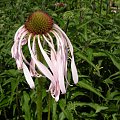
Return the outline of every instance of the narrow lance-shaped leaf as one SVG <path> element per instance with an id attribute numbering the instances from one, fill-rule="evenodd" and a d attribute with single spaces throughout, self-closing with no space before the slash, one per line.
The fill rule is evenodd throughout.
<path id="1" fill-rule="evenodd" d="M 78 86 L 88 90 L 94 93 L 100 97 L 101 97 L 105 99 L 104 97 L 100 92 L 90 85 L 82 80 L 83 81 L 79 81 L 78 84 Z"/>

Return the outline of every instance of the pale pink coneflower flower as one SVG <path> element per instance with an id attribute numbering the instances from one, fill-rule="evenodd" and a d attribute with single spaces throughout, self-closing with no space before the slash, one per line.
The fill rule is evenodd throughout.
<path id="1" fill-rule="evenodd" d="M 16 61 L 17 68 L 21 71 L 22 69 L 27 82 L 32 89 L 36 87 L 32 78 L 33 77 L 41 77 L 41 76 L 37 71 L 39 70 L 42 75 L 49 79 L 51 83 L 50 84 L 48 91 L 50 91 L 53 98 L 57 101 L 59 100 L 60 91 L 62 94 L 66 93 L 66 85 L 68 84 L 67 77 L 67 64 L 68 58 L 70 58 L 71 64 L 71 71 L 74 83 L 76 84 L 78 81 L 78 75 L 74 59 L 73 51 L 73 47 L 69 39 L 65 33 L 59 26 L 54 23 L 52 18 L 46 13 L 40 10 L 35 12 L 27 19 L 27 20 L 24 25 L 23 25 L 19 28 L 15 34 L 14 39 L 14 43 L 11 50 L 12 56 Z M 27 45 L 28 44 L 29 53 L 30 53 L 31 60 L 29 63 L 28 61 L 25 57 L 22 50 L 22 47 Z M 36 43 L 38 44 L 40 52 L 42 55 L 44 59 L 47 64 L 47 66 L 42 63 L 42 61 L 39 61 L 38 58 L 36 48 Z M 47 44 L 47 50 L 45 50 L 44 46 L 46 46 Z M 37 68 L 38 70 L 35 69 Z"/>

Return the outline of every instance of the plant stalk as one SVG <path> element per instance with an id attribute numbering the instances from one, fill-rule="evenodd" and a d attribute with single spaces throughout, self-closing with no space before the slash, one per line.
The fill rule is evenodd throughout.
<path id="1" fill-rule="evenodd" d="M 50 120 L 50 112 L 51 100 L 51 96 L 49 91 L 48 96 L 48 120 Z"/>
<path id="2" fill-rule="evenodd" d="M 38 78 L 37 81 L 38 85 L 37 86 L 37 120 L 42 120 L 42 78 Z"/>
<path id="3" fill-rule="evenodd" d="M 41 77 L 36 79 L 37 83 L 37 89 L 36 87 L 37 93 L 37 104 L 36 102 L 37 106 L 37 120 L 42 120 L 42 91 L 43 87 L 42 89 L 43 83 L 43 79 L 45 78 Z M 39 61 L 44 62 L 44 60 L 38 45 L 37 39 L 36 41 L 36 46 L 37 58 Z"/>
<path id="4" fill-rule="evenodd" d="M 101 17 L 102 10 L 102 6 L 103 0 L 100 0 L 100 10 L 99 17 Z"/>

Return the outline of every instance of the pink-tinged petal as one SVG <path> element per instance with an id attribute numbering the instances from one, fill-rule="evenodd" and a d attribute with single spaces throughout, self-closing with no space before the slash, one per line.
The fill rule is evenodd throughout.
<path id="1" fill-rule="evenodd" d="M 59 31 L 61 30 L 56 29 L 57 27 L 56 26 L 58 25 L 53 25 L 53 29 L 55 30 L 58 35 L 63 46 L 63 50 L 62 48 L 63 52 L 64 55 L 63 56 L 64 61 L 63 59 L 64 63 L 65 68 L 64 66 L 64 72 L 66 80 L 68 83 L 67 78 L 67 61 L 68 53 L 67 42 L 65 38 L 61 32 Z"/>
<path id="2" fill-rule="evenodd" d="M 14 37 L 14 46 L 13 44 L 11 51 L 13 59 L 14 58 L 18 57 L 19 56 L 18 53 L 18 47 L 20 40 L 22 34 L 19 34 L 20 31 L 24 29 L 25 32 L 25 30 L 24 25 L 20 27 L 17 31 Z"/>
<path id="3" fill-rule="evenodd" d="M 36 77 L 41 77 L 42 75 L 37 73 L 37 72 L 34 67 L 33 63 L 30 63 L 28 62 L 22 52 L 22 57 L 25 63 L 30 66 L 30 73 L 33 78 L 33 76 Z M 31 74 L 31 72 L 32 72 L 32 73 Z"/>
<path id="4" fill-rule="evenodd" d="M 72 58 L 71 59 L 71 67 L 73 80 L 76 85 L 78 82 L 78 74 L 77 70 L 74 59 L 73 51 L 73 47 L 69 39 L 67 38 L 66 38 L 69 46 Z"/>
<path id="5" fill-rule="evenodd" d="M 36 75 L 35 64 L 34 60 L 31 58 L 30 65 L 30 72 L 32 76 L 35 76 Z M 32 49 L 33 53 L 37 59 L 36 51 L 35 38 L 34 36 L 33 40 L 34 38 L 32 45 Z"/>
<path id="6" fill-rule="evenodd" d="M 16 64 L 18 69 L 22 69 L 22 62 L 24 61 L 22 60 L 22 42 L 27 33 L 27 32 L 25 32 L 19 36 L 16 36 L 20 29 L 22 29 L 22 28 L 19 28 L 19 29 L 15 35 L 16 37 L 15 37 L 16 39 L 14 40 L 14 44 L 11 49 L 12 56 L 16 60 Z M 21 37 L 18 39 L 16 37 Z M 23 26 L 22 26 L 23 27 Z"/>
<path id="7" fill-rule="evenodd" d="M 30 68 L 30 73 L 32 77 L 36 75 L 35 64 L 34 60 L 32 59 L 31 59 L 30 63 L 30 67 L 29 70 Z"/>
<path id="8" fill-rule="evenodd" d="M 18 48 L 17 50 L 19 42 L 17 40 L 13 45 L 11 49 L 12 58 L 15 58 L 18 53 Z"/>
<path id="9" fill-rule="evenodd" d="M 52 45 L 54 46 L 53 40 L 51 36 L 49 36 L 51 35 L 47 33 L 47 35 L 50 40 Z"/>
<path id="10" fill-rule="evenodd" d="M 56 84 L 51 83 L 49 89 L 50 93 L 51 91 L 51 96 L 55 99 L 56 103 L 59 99 L 60 93 L 60 89 L 58 81 L 57 80 Z"/>
<path id="11" fill-rule="evenodd" d="M 66 66 L 65 65 L 65 59 L 64 46 L 63 42 L 61 40 L 60 36 L 54 31 L 52 31 L 52 32 L 56 38 L 57 42 L 58 40 L 57 45 L 58 50 L 57 53 L 57 63 L 58 69 L 57 67 L 58 71 L 58 79 L 60 87 L 60 91 L 61 89 L 62 94 L 66 93 L 65 85 L 64 81 L 64 77 L 65 73 L 64 71 Z"/>
<path id="12" fill-rule="evenodd" d="M 26 31 L 25 27 L 24 26 L 23 24 L 16 32 L 14 37 L 14 41 L 19 40 L 21 35 L 24 31 Z"/>
<path id="13" fill-rule="evenodd" d="M 65 85 L 64 80 L 64 69 L 63 62 L 61 57 L 62 55 L 61 54 L 61 50 L 59 50 L 57 54 L 57 58 L 58 70 L 58 77 L 60 89 L 62 93 L 62 94 L 66 93 Z"/>
<path id="14" fill-rule="evenodd" d="M 38 37 L 38 44 L 42 54 L 46 62 L 50 68 L 52 72 L 55 79 L 58 79 L 56 78 L 57 76 L 56 70 L 54 65 L 55 64 L 53 64 L 48 56 L 44 50 L 41 44 L 39 37 L 39 34 Z"/>
<path id="15" fill-rule="evenodd" d="M 71 61 L 71 67 L 73 79 L 75 84 L 79 83 L 78 82 L 78 76 L 77 69 L 73 58 Z"/>
<path id="16" fill-rule="evenodd" d="M 21 42 L 22 46 L 26 44 L 28 40 L 25 38 L 23 38 L 22 43 Z"/>
<path id="17" fill-rule="evenodd" d="M 58 26 L 55 24 L 54 25 L 54 29 L 55 29 L 63 34 L 63 35 L 67 42 L 70 49 L 71 55 L 72 56 L 71 61 L 71 67 L 73 80 L 75 84 L 78 82 L 78 75 L 77 70 L 74 59 L 73 51 L 73 47 L 69 39 L 62 29 Z"/>
<path id="18" fill-rule="evenodd" d="M 59 44 L 57 45 L 59 49 L 59 46 L 61 46 L 61 50 L 62 50 L 63 67 L 64 66 L 64 74 L 67 81 L 67 52 L 69 51 L 67 50 L 67 46 L 66 46 L 66 40 L 64 40 L 64 37 L 62 36 L 62 33 L 59 32 L 57 33 L 56 31 L 53 31 L 54 35 L 56 36 L 56 39 L 58 39 L 59 40 Z M 58 34 L 59 33 L 59 34 Z"/>
<path id="19" fill-rule="evenodd" d="M 55 94 L 55 101 L 57 102 L 59 99 L 60 94 L 60 90 L 59 83 L 57 81 L 55 88 L 56 86 L 55 91 L 56 89 Z"/>
<path id="20" fill-rule="evenodd" d="M 44 66 L 41 62 L 36 59 L 31 49 L 30 41 L 32 34 L 30 34 L 28 40 L 28 47 L 32 58 L 37 66 L 41 73 L 47 77 L 47 78 L 51 80 L 51 82 L 55 83 L 53 82 L 55 82 L 53 77 L 51 73 L 46 66 Z"/>
<path id="21" fill-rule="evenodd" d="M 33 89 L 35 88 L 34 82 L 27 67 L 23 62 L 23 72 L 27 82 L 32 90 Z"/>
<path id="22" fill-rule="evenodd" d="M 54 54 L 54 53 L 51 49 L 50 53 L 51 61 L 54 65 L 55 67 L 56 65 L 56 54 Z"/>
<path id="23" fill-rule="evenodd" d="M 17 42 L 15 42 L 11 49 L 12 57 L 16 60 L 16 64 L 18 69 L 21 69 L 21 63 L 19 59 L 18 46 L 19 43 Z"/>
<path id="24" fill-rule="evenodd" d="M 56 53 L 56 52 L 54 48 L 54 45 L 47 40 L 47 38 L 43 35 L 44 40 L 48 43 L 49 47 L 51 48 L 54 53 L 55 55 Z"/>
<path id="25" fill-rule="evenodd" d="M 57 41 L 57 49 L 59 50 L 62 45 L 63 47 L 63 42 L 62 42 L 60 37 L 57 32 L 53 30 L 54 31 L 51 31 L 54 35 Z"/>
<path id="26" fill-rule="evenodd" d="M 53 41 L 52 36 L 51 38 L 50 34 L 47 34 L 49 39 L 50 39 L 52 45 L 54 49 L 55 50 L 51 49 L 50 52 L 51 61 L 54 63 L 55 67 L 56 65 L 56 53 Z M 55 51 L 55 52 L 54 53 L 54 51 Z"/>
<path id="27" fill-rule="evenodd" d="M 19 39 L 18 52 L 18 56 L 19 54 L 18 59 L 20 65 L 19 67 L 17 63 L 17 65 L 18 69 L 22 69 L 23 58 L 22 57 L 22 41 L 25 36 L 26 36 L 27 32 L 28 31 L 24 32 L 21 36 L 20 41 Z"/>

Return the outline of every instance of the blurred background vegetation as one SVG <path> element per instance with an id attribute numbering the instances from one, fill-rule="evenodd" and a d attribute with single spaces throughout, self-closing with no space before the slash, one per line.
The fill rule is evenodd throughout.
<path id="1" fill-rule="evenodd" d="M 66 94 L 60 96 L 60 100 L 56 103 L 53 99 L 50 101 L 51 105 L 51 120 L 120 120 L 120 1 L 118 0 L 2 0 L 0 3 L 0 120 L 36 120 L 36 90 L 31 90 L 25 80 L 24 76 L 22 72 L 17 70 L 16 65 L 14 59 L 12 59 L 10 51 L 13 43 L 14 34 L 19 27 L 24 24 L 25 21 L 29 14 L 36 10 L 40 9 L 45 11 L 51 15 L 56 23 L 64 30 L 69 37 L 74 47 L 75 60 L 77 67 L 79 75 L 79 83 L 71 87 L 69 86 Z M 45 80 L 43 88 L 43 109 L 43 120 L 47 120 L 48 105 L 48 93 L 46 93 L 49 83 Z M 73 84 L 70 72 L 70 68 L 68 71 L 68 81 Z"/>

